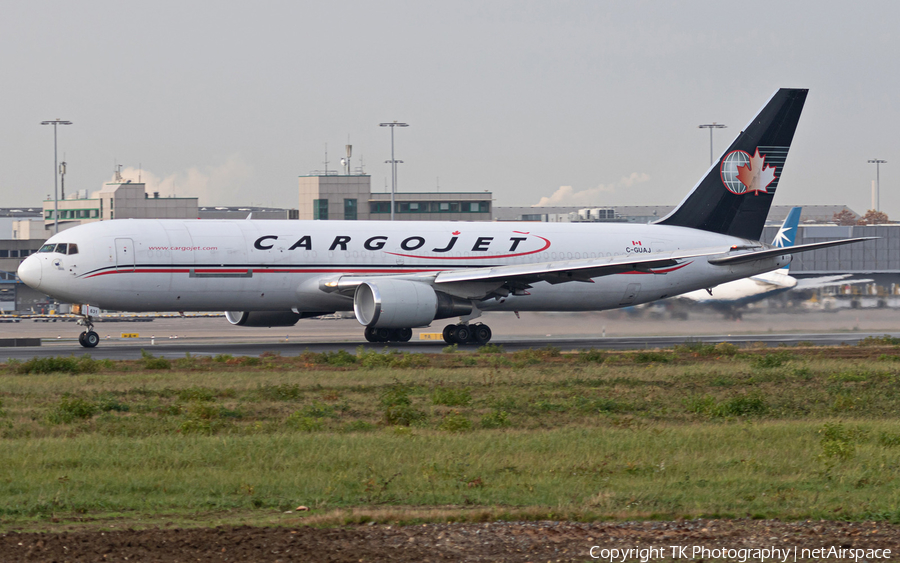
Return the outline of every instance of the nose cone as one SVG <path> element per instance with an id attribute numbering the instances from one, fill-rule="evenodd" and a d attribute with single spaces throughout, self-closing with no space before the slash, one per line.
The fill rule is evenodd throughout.
<path id="1" fill-rule="evenodd" d="M 27 285 L 35 290 L 40 286 L 42 276 L 40 259 L 36 256 L 29 256 L 19 265 L 17 272 L 18 277 Z"/>

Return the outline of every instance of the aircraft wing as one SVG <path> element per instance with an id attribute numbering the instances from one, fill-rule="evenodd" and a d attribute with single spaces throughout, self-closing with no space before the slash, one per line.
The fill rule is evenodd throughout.
<path id="1" fill-rule="evenodd" d="M 793 246 L 786 248 L 778 248 L 761 250 L 719 258 L 710 259 L 708 263 L 716 265 L 728 265 L 744 263 L 766 258 L 770 258 L 776 256 L 793 254 L 803 252 L 876 239 L 880 237 L 858 237 L 847 239 L 830 241 Z"/>
<path id="2" fill-rule="evenodd" d="M 684 266 L 679 261 L 714 255 L 723 254 L 724 250 L 720 248 L 683 253 L 656 253 L 651 256 L 621 256 L 602 258 L 562 261 L 444 271 L 438 273 L 434 279 L 437 284 L 458 282 L 515 281 L 528 284 L 543 281 L 553 284 L 574 281 L 591 282 L 591 278 L 632 271 L 650 274 L 661 274 Z"/>

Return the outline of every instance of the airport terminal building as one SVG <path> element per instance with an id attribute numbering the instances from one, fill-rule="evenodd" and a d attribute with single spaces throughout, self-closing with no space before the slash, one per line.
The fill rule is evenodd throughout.
<path id="1" fill-rule="evenodd" d="M 299 220 L 391 220 L 391 193 L 372 193 L 371 188 L 371 177 L 365 174 L 339 175 L 335 173 L 303 176 L 299 177 Z M 492 221 L 492 192 L 479 192 L 398 192 L 394 194 L 395 207 L 393 219 L 403 221 Z"/>
<path id="2" fill-rule="evenodd" d="M 117 219 L 138 218 L 164 218 L 183 219 L 198 218 L 198 197 L 160 197 L 159 192 L 147 193 L 145 184 L 122 180 L 105 184 L 102 189 L 88 197 L 85 189 L 72 197 L 58 201 L 48 200 L 43 201 L 43 213 L 46 228 L 53 228 L 54 222 L 58 222 L 60 230 L 88 222 Z"/>

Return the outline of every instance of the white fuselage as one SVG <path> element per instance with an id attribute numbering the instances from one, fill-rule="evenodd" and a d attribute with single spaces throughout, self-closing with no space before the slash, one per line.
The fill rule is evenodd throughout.
<path id="1" fill-rule="evenodd" d="M 584 223 L 306 221 L 154 220 L 127 219 L 92 223 L 69 229 L 52 237 L 46 242 L 77 244 L 77 255 L 43 251 L 27 258 L 18 271 L 24 282 L 62 301 L 91 304 L 104 309 L 138 311 L 213 310 L 327 312 L 353 309 L 352 296 L 322 291 L 322 282 L 346 276 L 372 278 L 387 275 L 429 280 L 438 272 L 492 266 L 520 265 L 638 255 L 650 259 L 656 254 L 699 250 L 725 252 L 731 247 L 759 243 L 689 228 L 659 225 Z M 779 268 L 791 260 L 788 255 L 729 266 L 710 265 L 706 256 L 682 260 L 676 265 L 647 272 L 628 272 L 594 278 L 593 282 L 535 283 L 525 291 L 478 301 L 480 295 L 488 296 L 499 283 L 449 285 L 442 290 L 475 301 L 479 310 L 562 311 L 600 310 L 633 305 L 709 287 Z"/>
<path id="2" fill-rule="evenodd" d="M 713 288 L 711 294 L 705 290 L 689 292 L 680 297 L 701 303 L 728 304 L 737 304 L 757 301 L 792 289 L 797 286 L 798 280 L 788 274 L 786 270 L 780 269 L 774 271 L 763 273 L 746 278 L 725 283 Z"/>

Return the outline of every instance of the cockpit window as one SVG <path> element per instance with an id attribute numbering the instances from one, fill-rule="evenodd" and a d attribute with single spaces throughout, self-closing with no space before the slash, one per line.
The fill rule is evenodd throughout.
<path id="1" fill-rule="evenodd" d="M 42 253 L 55 252 L 72 255 L 74 254 L 78 254 L 78 248 L 77 244 L 71 243 L 61 243 L 57 244 L 46 244 L 41 247 L 38 252 Z"/>

